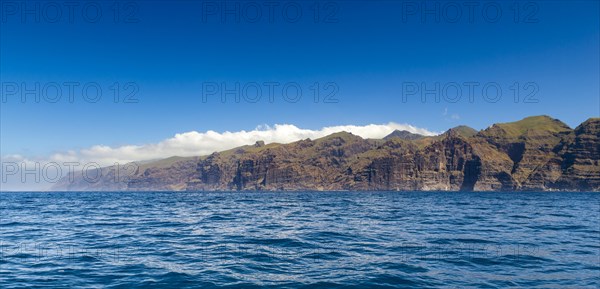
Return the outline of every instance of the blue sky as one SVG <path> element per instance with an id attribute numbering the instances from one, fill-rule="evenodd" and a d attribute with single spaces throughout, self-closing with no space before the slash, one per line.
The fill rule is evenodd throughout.
<path id="1" fill-rule="evenodd" d="M 490 2 L 501 6 L 502 14 L 495 23 L 483 15 L 482 6 L 475 7 L 472 22 L 467 19 L 468 7 L 458 7 L 463 16 L 454 24 L 454 10 L 443 1 L 427 3 L 449 9 L 433 16 L 420 14 L 422 1 L 345 1 L 333 2 L 288 1 L 299 5 L 302 15 L 296 23 L 282 16 L 281 6 L 275 7 L 272 22 L 266 15 L 269 11 L 262 2 L 255 2 L 262 15 L 256 23 L 251 22 L 253 7 L 242 7 L 238 15 L 211 13 L 206 9 L 218 1 L 138 1 L 131 7 L 120 6 L 119 21 L 114 20 L 113 2 L 94 2 L 104 11 L 96 24 L 86 20 L 80 6 L 75 8 L 71 24 L 64 2 L 58 1 L 62 16 L 53 24 L 54 7 L 39 8 L 40 20 L 4 5 L 0 28 L 0 71 L 4 97 L 1 107 L 1 155 L 41 156 L 99 145 L 115 147 L 123 145 L 157 143 L 178 133 L 190 132 L 252 130 L 259 125 L 292 124 L 300 128 L 317 130 L 326 126 L 405 123 L 436 132 L 461 124 L 481 129 L 493 123 L 517 120 L 530 115 L 548 114 L 573 126 L 600 114 L 599 3 L 595 1 Z M 211 95 L 203 102 L 203 84 L 225 83 L 226 87 L 259 85 L 264 93 L 256 104 L 243 99 L 238 104 L 231 95 L 224 104 L 217 95 Z M 56 104 L 45 100 L 36 103 L 31 95 L 23 104 L 19 94 L 7 94 L 7 84 L 24 84 L 30 88 L 39 83 L 42 89 L 54 83 L 60 84 L 62 97 Z M 435 102 L 433 96 L 423 103 L 419 94 L 403 97 L 403 83 L 424 84 L 431 89 L 438 83 L 452 94 L 457 83 L 464 93 L 460 100 Z M 94 104 L 82 98 L 80 87 L 92 83 L 102 88 L 101 99 Z M 286 101 L 280 88 L 287 84 L 302 88 L 302 97 L 295 103 Z M 481 96 L 484 85 L 502 88 L 501 100 L 492 103 Z M 122 97 L 137 89 L 134 103 L 114 102 L 112 88 L 118 82 Z M 68 101 L 65 83 L 78 82 L 73 103 Z M 466 82 L 476 82 L 474 102 L 468 101 Z M 273 101 L 269 101 L 264 83 L 277 83 Z M 321 101 L 314 103 L 313 84 L 319 83 Z M 519 102 L 514 101 L 514 83 L 519 83 Z M 333 103 L 324 103 L 321 98 L 334 92 Z M 527 103 L 522 99 L 533 92 Z M 408 8 L 417 9 L 415 14 L 409 13 Z M 315 21 L 316 7 L 320 13 Z"/>

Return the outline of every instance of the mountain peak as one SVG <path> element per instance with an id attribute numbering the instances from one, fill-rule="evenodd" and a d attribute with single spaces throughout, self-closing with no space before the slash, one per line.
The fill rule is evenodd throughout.
<path id="1" fill-rule="evenodd" d="M 394 130 L 393 132 L 383 138 L 385 140 L 389 140 L 393 138 L 399 138 L 403 140 L 415 140 L 423 138 L 425 136 L 418 134 L 412 133 L 408 131 L 404 130 Z"/>
<path id="2" fill-rule="evenodd" d="M 495 124 L 482 132 L 484 135 L 497 134 L 500 132 L 508 137 L 519 137 L 524 135 L 529 131 L 542 131 L 550 133 L 563 133 L 571 131 L 570 127 L 561 121 L 546 115 L 541 115 L 539 116 L 535 116 L 527 117 L 515 122 L 501 123 Z"/>
<path id="3" fill-rule="evenodd" d="M 577 132 L 591 131 L 592 133 L 599 134 L 600 132 L 600 118 L 589 118 L 578 126 L 575 130 Z"/>
<path id="4" fill-rule="evenodd" d="M 444 133 L 447 134 L 456 134 L 463 137 L 471 137 L 475 135 L 478 131 L 468 126 L 464 125 L 460 125 L 450 129 Z"/>

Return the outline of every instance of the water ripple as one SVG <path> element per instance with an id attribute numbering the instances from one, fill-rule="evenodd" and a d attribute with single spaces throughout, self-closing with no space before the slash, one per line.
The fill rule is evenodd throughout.
<path id="1" fill-rule="evenodd" d="M 251 193 L 247 192 L 63 193 L 0 193 L 0 288 L 27 288 L 31 287 L 140 288 L 166 287 L 174 288 L 594 288 L 600 283 L 600 193 L 497 193 L 337 192 Z"/>

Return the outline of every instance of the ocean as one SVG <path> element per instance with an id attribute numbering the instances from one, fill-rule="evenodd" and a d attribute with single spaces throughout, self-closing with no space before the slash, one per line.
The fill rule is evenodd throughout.
<path id="1" fill-rule="evenodd" d="M 20 193 L 0 193 L 0 288 L 370 288 L 600 288 L 600 193 L 540 192 L 514 193 L 486 192 L 134 192 L 62 192 Z"/>

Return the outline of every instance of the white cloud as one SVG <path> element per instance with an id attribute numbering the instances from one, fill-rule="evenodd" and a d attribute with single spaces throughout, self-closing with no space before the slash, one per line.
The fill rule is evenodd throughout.
<path id="1" fill-rule="evenodd" d="M 448 108 L 445 108 L 443 114 L 442 112 L 442 117 L 443 115 L 445 121 L 449 121 L 460 120 L 460 115 L 455 113 L 450 115 L 449 119 L 448 117 L 449 113 L 448 111 Z"/>

